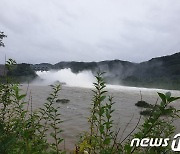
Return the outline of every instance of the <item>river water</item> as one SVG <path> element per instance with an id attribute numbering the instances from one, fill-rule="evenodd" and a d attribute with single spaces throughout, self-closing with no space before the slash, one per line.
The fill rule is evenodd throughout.
<path id="1" fill-rule="evenodd" d="M 66 149 L 74 149 L 74 145 L 78 142 L 78 138 L 79 134 L 83 132 L 88 130 L 89 125 L 88 124 L 89 110 L 91 106 L 91 101 L 93 93 L 91 92 L 92 88 L 85 88 L 77 87 L 63 86 L 59 94 L 59 99 L 68 99 L 71 101 L 67 104 L 55 103 L 55 106 L 61 106 L 60 111 L 62 120 L 65 121 L 60 125 L 64 131 L 62 135 L 65 140 L 65 145 Z M 157 89 L 136 88 L 131 87 L 115 86 L 111 86 L 107 86 L 108 94 L 113 96 L 115 101 L 114 107 L 115 111 L 113 115 L 115 123 L 114 129 L 118 129 L 120 126 L 120 133 L 119 138 L 123 139 L 127 134 L 133 130 L 138 121 L 140 116 L 139 113 L 140 109 L 135 106 L 135 103 L 140 100 L 140 91 L 141 91 L 143 99 L 149 103 L 154 104 L 158 97 L 157 92 L 162 92 L 164 93 L 168 91 Z M 48 95 L 52 90 L 50 86 L 31 84 L 28 89 L 28 95 L 32 96 L 33 108 L 35 111 L 38 107 L 42 107 L 45 102 Z M 176 132 L 180 134 L 180 122 L 179 120 L 175 122 L 177 128 Z M 175 101 L 172 105 L 179 109 L 180 109 L 180 101 Z M 180 91 L 171 91 L 173 96 L 180 96 Z M 22 85 L 22 89 L 26 90 L 28 86 L 24 84 Z"/>

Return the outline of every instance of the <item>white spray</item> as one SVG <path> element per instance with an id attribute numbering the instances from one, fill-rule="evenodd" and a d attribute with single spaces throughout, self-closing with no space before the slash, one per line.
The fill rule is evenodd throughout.
<path id="1" fill-rule="evenodd" d="M 37 79 L 36 80 L 32 82 L 35 84 L 42 84 L 47 85 L 52 84 L 58 81 L 59 82 L 64 83 L 68 86 L 83 87 L 91 87 L 93 83 L 95 80 L 94 76 L 91 71 L 83 71 L 76 74 L 72 72 L 70 68 L 67 69 L 64 69 L 56 71 L 54 70 L 49 71 L 45 71 L 41 72 L 41 71 L 36 72 L 40 79 L 41 80 Z"/>

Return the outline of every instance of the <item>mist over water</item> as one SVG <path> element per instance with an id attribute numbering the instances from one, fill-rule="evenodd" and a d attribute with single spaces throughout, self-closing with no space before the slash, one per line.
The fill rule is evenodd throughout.
<path id="1" fill-rule="evenodd" d="M 33 81 L 33 84 L 40 84 L 47 85 L 52 84 L 56 82 L 59 82 L 64 83 L 68 86 L 83 87 L 92 87 L 93 82 L 95 82 L 95 78 L 91 71 L 83 71 L 76 74 L 72 72 L 70 68 L 66 69 L 62 69 L 57 71 L 53 70 L 47 71 L 38 71 L 36 72 L 39 77 Z"/>
<path id="2" fill-rule="evenodd" d="M 84 71 L 77 73 L 78 74 L 72 72 L 70 68 L 66 69 L 57 70 L 43 71 L 38 71 L 35 73 L 39 76 L 32 82 L 32 84 L 41 85 L 49 85 L 58 82 L 62 83 L 68 86 L 75 87 L 92 88 L 95 81 L 95 78 L 92 72 L 90 71 Z M 122 89 L 126 91 L 133 90 L 139 90 L 156 91 L 165 91 L 167 90 L 149 88 L 137 87 L 131 87 L 120 85 L 115 85 L 107 84 L 107 88 L 110 89 L 118 90 L 122 90 Z"/>

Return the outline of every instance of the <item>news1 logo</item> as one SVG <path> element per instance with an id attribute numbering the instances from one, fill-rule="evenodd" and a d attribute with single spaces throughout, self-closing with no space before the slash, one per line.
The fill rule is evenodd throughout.
<path id="1" fill-rule="evenodd" d="M 147 146 L 154 147 L 158 147 L 162 146 L 163 147 L 167 147 L 169 144 L 170 139 L 168 138 L 145 138 L 141 139 L 137 138 L 134 138 L 131 142 L 130 146 L 132 147 L 133 146 L 140 147 L 138 146 L 145 147 L 149 147 Z M 173 139 L 171 145 L 171 149 L 176 152 L 180 152 L 180 133 L 178 134 L 176 134 Z"/>

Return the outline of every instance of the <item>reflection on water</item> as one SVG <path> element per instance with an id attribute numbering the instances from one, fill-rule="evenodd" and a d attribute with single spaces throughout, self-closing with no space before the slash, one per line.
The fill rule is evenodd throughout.
<path id="1" fill-rule="evenodd" d="M 61 107 L 61 116 L 63 121 L 62 126 L 63 131 L 64 129 L 63 136 L 65 139 L 65 144 L 67 149 L 73 149 L 75 144 L 78 140 L 77 136 L 84 131 L 88 130 L 88 126 L 87 119 L 89 116 L 89 109 L 91 105 L 91 101 L 93 93 L 90 88 L 86 88 L 74 87 L 63 86 L 58 98 L 63 99 L 68 99 L 71 101 L 66 104 L 56 103 L 56 105 Z M 152 89 L 140 88 L 134 88 L 119 86 L 108 86 L 107 90 L 109 91 L 109 95 L 114 96 L 114 101 L 116 102 L 114 105 L 115 110 L 114 114 L 114 118 L 116 125 L 114 129 L 121 127 L 121 131 L 120 134 L 122 134 L 123 130 L 129 122 L 132 118 L 132 120 L 126 129 L 122 137 L 123 138 L 133 129 L 137 122 L 139 118 L 139 113 L 140 109 L 139 109 L 134 105 L 140 98 L 140 89 L 143 95 L 143 99 L 149 103 L 155 103 L 158 97 L 156 92 L 165 92 L 165 90 Z M 30 85 L 29 90 L 29 94 L 31 90 L 33 106 L 34 110 L 38 107 L 42 107 L 43 103 L 45 102 L 48 95 L 51 91 L 51 86 L 34 85 Z M 180 96 L 180 91 L 171 91 L 173 96 Z M 180 101 L 176 101 L 173 105 L 180 109 Z M 180 132 L 179 120 L 175 124 L 177 128 L 177 132 Z M 23 85 L 22 88 L 26 91 L 27 85 Z"/>

